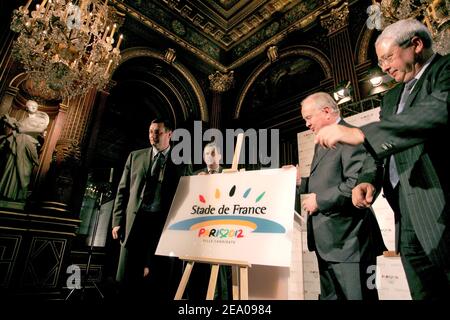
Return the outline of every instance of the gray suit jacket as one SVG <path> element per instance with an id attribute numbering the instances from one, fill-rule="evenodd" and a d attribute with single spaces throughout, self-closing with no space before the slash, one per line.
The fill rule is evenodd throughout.
<path id="1" fill-rule="evenodd" d="M 445 268 L 450 268 L 450 216 L 449 207 L 450 167 L 447 159 L 443 154 L 443 150 L 450 150 L 449 129 L 450 86 L 450 55 L 442 57 L 438 54 L 416 84 L 407 101 L 403 112 L 396 115 L 396 110 L 404 85 L 399 85 L 385 95 L 380 114 L 381 121 L 361 127 L 366 137 L 365 147 L 376 160 L 386 160 L 393 154 L 400 178 L 399 203 L 401 215 L 408 214 L 417 236 L 422 246 L 432 262 Z M 375 177 L 371 169 L 367 170 L 365 166 L 358 182 L 369 182 L 374 183 Z M 369 158 L 366 165 L 371 166 Z M 387 178 L 384 183 L 389 183 Z"/>
<path id="2" fill-rule="evenodd" d="M 310 177 L 302 180 L 300 188 L 301 193 L 316 193 L 319 211 L 308 217 L 308 250 L 316 251 L 321 258 L 329 262 L 350 262 L 371 261 L 386 249 L 383 242 L 378 224 L 374 215 L 370 209 L 360 210 L 354 207 L 351 200 L 351 192 L 356 183 L 359 171 L 367 154 L 362 146 L 356 147 L 338 144 L 335 149 L 324 149 L 317 145 L 315 154 L 312 163 Z M 343 120 L 340 124 L 347 125 Z"/>

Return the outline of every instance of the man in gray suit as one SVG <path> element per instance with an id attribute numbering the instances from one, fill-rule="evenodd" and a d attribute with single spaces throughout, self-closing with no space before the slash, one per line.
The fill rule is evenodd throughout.
<path id="1" fill-rule="evenodd" d="M 298 179 L 299 192 L 307 194 L 301 205 L 308 213 L 307 225 L 309 250 L 316 252 L 319 267 L 321 291 L 320 298 L 324 300 L 346 299 L 350 300 L 373 299 L 379 299 L 375 283 L 376 257 L 381 254 L 385 249 L 378 224 L 372 211 L 368 209 L 361 211 L 353 206 L 351 200 L 351 191 L 354 186 L 366 155 L 364 148 L 342 145 L 338 145 L 334 150 L 326 150 L 317 145 L 311 166 L 310 176 L 306 179 Z M 301 102 L 301 112 L 308 128 L 315 132 L 326 126 L 337 123 L 348 125 L 341 119 L 337 104 L 329 94 L 323 92 L 319 92 L 309 96 Z"/>
<path id="2" fill-rule="evenodd" d="M 396 215 L 396 231 L 397 244 L 405 271 L 412 299 L 450 299 L 450 215 L 449 211 L 450 181 L 450 167 L 446 158 L 442 152 L 449 148 L 449 119 L 448 115 L 450 98 L 450 55 L 442 56 L 433 52 L 430 32 L 423 24 L 413 19 L 399 21 L 387 27 L 378 38 L 375 45 L 380 67 L 401 84 L 390 90 L 383 99 L 379 122 L 352 129 L 340 126 L 330 126 L 320 131 L 316 138 L 316 142 L 327 147 L 333 147 L 339 142 L 355 145 L 363 143 L 375 160 L 384 162 L 383 188 L 385 195 Z M 353 203 L 360 208 L 370 206 L 374 199 L 375 188 L 380 189 L 381 185 L 375 182 L 375 173 L 364 166 L 358 185 L 353 191 Z"/>
<path id="3" fill-rule="evenodd" d="M 121 239 L 121 249 L 118 269 L 116 279 L 122 286 L 125 296 L 129 298 L 144 298 L 148 296 L 157 299 L 173 299 L 178 284 L 181 277 L 181 264 L 178 259 L 154 255 L 171 203 L 181 176 L 190 174 L 190 166 L 184 165 L 174 165 L 170 155 L 170 139 L 173 131 L 167 120 L 156 119 L 151 122 L 149 129 L 149 140 L 152 147 L 131 152 L 127 160 L 118 188 L 113 210 L 112 235 L 114 239 Z"/>

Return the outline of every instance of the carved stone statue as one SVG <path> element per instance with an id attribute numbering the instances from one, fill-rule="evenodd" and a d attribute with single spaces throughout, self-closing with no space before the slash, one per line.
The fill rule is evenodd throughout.
<path id="1" fill-rule="evenodd" d="M 27 111 L 29 113 L 28 117 L 18 122 L 18 128 L 20 133 L 24 133 L 32 136 L 36 138 L 40 135 L 45 136 L 47 127 L 49 123 L 49 116 L 44 112 L 38 110 L 38 103 L 32 100 L 28 100 L 26 103 Z"/>
<path id="2" fill-rule="evenodd" d="M 26 199 L 28 195 L 28 188 L 32 172 L 34 166 L 38 164 L 38 153 L 37 148 L 38 144 L 38 140 L 30 135 L 18 132 L 19 124 L 16 119 L 7 115 L 3 115 L 0 119 L 0 198 L 10 200 L 17 200 L 21 201 Z"/>

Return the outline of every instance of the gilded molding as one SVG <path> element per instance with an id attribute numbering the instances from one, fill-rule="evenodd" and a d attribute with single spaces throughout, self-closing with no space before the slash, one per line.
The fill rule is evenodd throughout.
<path id="1" fill-rule="evenodd" d="M 357 64 L 361 64 L 369 60 L 368 55 L 370 40 L 371 39 L 374 32 L 374 29 L 369 29 L 365 26 L 364 26 L 361 32 L 357 42 L 354 55 L 356 58 Z"/>
<path id="2" fill-rule="evenodd" d="M 76 164 L 81 164 L 81 151 L 79 141 L 74 139 L 59 139 L 57 143 L 55 148 L 56 154 L 56 161 L 59 163 L 73 162 Z"/>
<path id="3" fill-rule="evenodd" d="M 176 53 L 175 49 L 169 48 L 165 51 L 164 56 L 164 61 L 165 61 L 169 64 L 173 64 L 176 58 Z"/>
<path id="4" fill-rule="evenodd" d="M 343 28 L 348 26 L 348 20 L 349 14 L 348 3 L 344 2 L 340 7 L 331 9 L 331 12 L 325 15 L 321 16 L 321 25 L 328 30 L 328 35 L 332 34 L 338 31 Z"/>
<path id="5" fill-rule="evenodd" d="M 183 39 L 170 31 L 164 28 L 136 10 L 128 6 L 120 0 L 110 0 L 116 7 L 149 28 L 161 34 L 171 40 L 176 42 L 178 45 L 194 54 L 198 58 L 213 68 L 221 72 L 226 73 L 239 67 L 262 53 L 269 47 L 278 43 L 287 37 L 289 33 L 302 29 L 313 23 L 320 15 L 339 4 L 343 0 L 331 0 L 286 28 L 244 55 L 227 66 L 212 58 Z M 209 34 L 215 39 L 221 39 L 226 33 L 215 28 L 214 24 L 210 22 L 206 22 L 203 26 L 203 31 Z M 267 19 L 271 16 L 271 9 L 266 8 L 259 13 L 262 18 Z M 230 38 L 239 39 L 239 34 L 230 33 Z M 176 6 L 175 0 L 163 0 L 170 2 L 172 6 Z M 183 14 L 190 14 L 191 11 L 185 8 Z M 253 20 L 261 18 L 253 18 L 249 24 L 250 26 L 255 23 Z"/>
<path id="6" fill-rule="evenodd" d="M 180 5 L 176 1 L 170 0 L 163 0 L 169 8 L 182 16 L 186 19 L 190 21 L 208 35 L 217 40 L 219 45 L 224 49 L 230 48 L 247 35 L 251 30 L 255 30 L 264 22 L 271 17 L 274 13 L 283 11 L 288 5 L 292 4 L 292 0 L 270 0 L 263 4 L 262 1 L 253 1 L 252 6 L 248 9 L 243 9 L 248 14 L 237 14 L 228 21 L 217 15 L 213 18 L 209 17 L 198 10 L 190 4 L 184 3 Z M 241 20 L 242 16 L 246 16 L 245 20 Z M 210 14 L 215 15 L 212 10 Z"/>
<path id="7" fill-rule="evenodd" d="M 295 56 L 303 56 L 308 57 L 318 62 L 325 74 L 326 79 L 332 79 L 333 77 L 331 63 L 325 54 L 319 50 L 315 48 L 307 46 L 294 46 L 281 51 L 279 58 L 280 60 L 284 58 Z M 260 75 L 267 69 L 271 66 L 271 61 L 266 61 L 258 66 L 245 82 L 239 95 L 237 104 L 235 110 L 234 115 L 234 119 L 239 119 L 243 103 L 248 92 L 258 77 Z"/>
<path id="8" fill-rule="evenodd" d="M 181 38 L 164 28 L 154 22 L 144 15 L 134 9 L 127 6 L 123 3 L 116 0 L 111 1 L 121 10 L 125 12 L 130 16 L 134 18 L 149 28 L 158 32 L 169 39 L 175 42 L 182 47 L 193 53 L 200 59 L 204 61 L 222 72 L 227 72 L 227 68 L 223 65 L 201 51 Z M 123 53 L 122 55 L 122 62 L 123 60 Z"/>
<path id="9" fill-rule="evenodd" d="M 296 22 L 288 28 L 277 34 L 237 60 L 227 67 L 227 69 L 236 69 L 240 66 L 251 60 L 265 51 L 267 48 L 280 42 L 284 39 L 291 33 L 298 30 L 302 29 L 313 23 L 322 13 L 337 5 L 342 0 L 335 0 L 328 3 L 317 9 L 300 20 Z"/>
<path id="10" fill-rule="evenodd" d="M 187 68 L 182 64 L 176 61 L 174 61 L 171 65 L 186 78 L 189 83 L 192 87 L 192 89 L 196 95 L 201 115 L 201 120 L 207 122 L 208 120 L 208 111 L 205 97 L 201 88 L 197 80 Z M 122 58 L 119 65 L 131 59 L 145 56 L 154 58 L 165 62 L 164 55 L 153 50 L 149 48 L 143 47 L 136 47 L 134 48 L 126 49 L 122 51 Z"/>
<path id="11" fill-rule="evenodd" d="M 279 59 L 278 48 L 278 47 L 274 45 L 275 46 L 270 46 L 267 51 L 267 56 L 270 62 L 272 63 Z"/>
<path id="12" fill-rule="evenodd" d="M 208 78 L 209 78 L 210 82 L 210 89 L 215 92 L 222 93 L 229 90 L 233 85 L 234 83 L 234 71 L 230 71 L 229 73 L 222 73 L 218 71 L 217 70 L 214 74 L 210 74 Z"/>

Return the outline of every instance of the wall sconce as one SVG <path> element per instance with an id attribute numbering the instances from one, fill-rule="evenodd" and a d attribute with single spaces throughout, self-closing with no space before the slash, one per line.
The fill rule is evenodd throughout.
<path id="1" fill-rule="evenodd" d="M 338 84 L 333 93 L 333 96 L 336 101 L 338 105 L 352 100 L 351 92 L 352 90 L 351 82 L 349 81 L 342 81 L 342 82 Z"/>
<path id="2" fill-rule="evenodd" d="M 375 67 L 370 69 L 369 69 L 368 73 L 367 78 L 370 83 L 372 88 L 370 89 L 369 94 L 370 95 L 378 94 L 387 90 L 390 88 L 389 84 L 393 79 L 387 74 L 383 73 L 379 67 Z"/>

